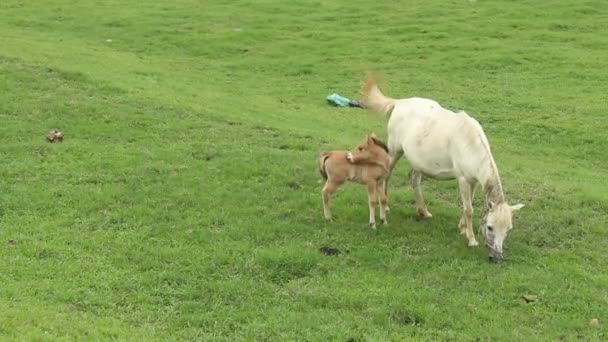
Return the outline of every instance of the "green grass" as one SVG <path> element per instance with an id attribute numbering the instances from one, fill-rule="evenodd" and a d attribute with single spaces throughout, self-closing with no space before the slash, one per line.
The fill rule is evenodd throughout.
<path id="1" fill-rule="evenodd" d="M 607 218 L 608 214 L 606 78 L 608 7 L 604 1 L 408 1 L 295 1 L 109 1 L 97 2 L 4 0 L 0 5 L 0 233 L 0 339 L 5 340 L 309 340 L 313 341 L 456 340 L 605 340 L 608 336 Z M 457 230 L 461 204 L 455 182 L 425 182 L 425 195 L 434 219 L 420 222 L 414 218 L 413 194 L 406 184 L 407 163 L 400 164 L 392 180 L 390 224 L 374 232 L 368 228 L 365 188 L 351 185 L 338 192 L 333 203 L 334 222 L 326 223 L 322 217 L 317 157 L 320 150 L 350 148 L 371 130 L 385 137 L 385 120 L 358 109 L 328 107 L 323 98 L 333 92 L 356 98 L 361 79 L 370 68 L 382 71 L 384 92 L 395 97 L 420 96 L 432 98 L 451 108 L 466 110 L 481 121 L 489 137 L 510 203 L 525 202 L 506 244 L 506 264 L 489 265 L 484 249 L 469 249 Z M 66 133 L 63 144 L 48 144 L 45 133 L 56 126 Z M 345 253 L 330 258 L 317 251 L 320 246 L 337 247 Z M 538 302 L 526 304 L 521 298 L 524 293 L 538 295 Z M 476 221 L 482 204 L 480 193 L 475 199 Z M 600 326 L 589 326 L 591 318 L 599 318 Z"/>

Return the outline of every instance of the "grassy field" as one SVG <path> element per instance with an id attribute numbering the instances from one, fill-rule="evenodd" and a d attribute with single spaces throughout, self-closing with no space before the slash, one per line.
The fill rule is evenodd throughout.
<path id="1" fill-rule="evenodd" d="M 608 6 L 605 1 L 349 1 L 97 1 L 1 1 L 0 6 L 0 272 L 0 340 L 304 340 L 313 341 L 492 340 L 606 340 L 608 336 L 608 211 L 607 152 Z M 385 120 L 360 109 L 329 107 L 323 99 L 333 91 L 356 99 L 360 84 L 369 68 L 383 72 L 382 90 L 394 97 L 430 97 L 450 108 L 466 110 L 482 122 L 492 146 L 509 202 L 527 204 L 515 217 L 515 228 L 506 242 L 507 263 L 489 265 L 484 248 L 470 249 L 456 228 L 461 212 L 456 182 L 425 182 L 425 194 L 433 220 L 416 220 L 412 192 L 406 185 L 407 164 L 400 163 L 392 180 L 390 224 L 374 232 L 368 228 L 365 188 L 353 185 L 342 188 L 333 201 L 334 222 L 326 223 L 322 217 L 317 157 L 321 150 L 350 148 L 371 130 L 385 138 Z M 45 142 L 46 132 L 57 127 L 67 136 L 61 145 Z M 323 246 L 339 248 L 344 253 L 331 258 L 318 251 Z M 475 200 L 475 227 L 483 204 L 479 192 Z M 523 294 L 537 295 L 537 302 L 525 303 Z M 588 324 L 597 317 L 599 326 Z"/>

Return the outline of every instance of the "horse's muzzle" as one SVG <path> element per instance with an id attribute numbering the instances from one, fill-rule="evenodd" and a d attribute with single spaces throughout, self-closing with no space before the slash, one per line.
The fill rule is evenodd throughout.
<path id="1" fill-rule="evenodd" d="M 489 256 L 489 262 L 494 264 L 497 263 L 501 262 L 504 260 L 501 257 Z"/>
<path id="2" fill-rule="evenodd" d="M 504 260 L 502 254 L 490 248 L 489 251 L 489 262 L 492 263 L 498 263 Z"/>

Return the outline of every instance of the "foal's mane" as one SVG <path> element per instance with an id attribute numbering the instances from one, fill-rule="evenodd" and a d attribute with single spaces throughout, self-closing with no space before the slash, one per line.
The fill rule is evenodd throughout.
<path id="1" fill-rule="evenodd" d="M 372 137 L 373 142 L 377 145 L 381 147 L 383 149 L 388 153 L 389 152 L 388 148 L 386 144 L 380 140 L 374 137 Z"/>

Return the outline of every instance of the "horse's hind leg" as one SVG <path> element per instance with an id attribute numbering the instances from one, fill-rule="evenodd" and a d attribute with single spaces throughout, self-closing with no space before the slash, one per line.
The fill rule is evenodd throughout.
<path id="1" fill-rule="evenodd" d="M 479 246 L 473 231 L 472 224 L 472 218 L 473 212 L 472 201 L 475 184 L 471 184 L 463 178 L 459 178 L 458 181 L 461 196 L 463 203 L 463 214 L 460 220 L 459 226 L 461 234 L 465 234 L 467 238 L 469 247 Z"/>
<path id="2" fill-rule="evenodd" d="M 332 217 L 330 207 L 329 208 L 329 203 L 331 196 L 337 189 L 341 184 L 341 183 L 334 182 L 328 179 L 325 184 L 322 190 L 322 194 L 323 206 L 324 217 L 329 221 Z"/>
<path id="3" fill-rule="evenodd" d="M 389 138 L 389 154 L 391 158 L 390 163 L 388 169 L 388 174 L 383 182 L 384 183 L 383 190 L 385 198 L 388 198 L 388 185 L 389 179 L 391 175 L 396 164 L 402 156 L 403 154 L 400 147 L 392 148 L 390 137 Z M 386 211 L 390 211 L 389 205 L 386 205 Z"/>
<path id="4" fill-rule="evenodd" d="M 412 169 L 410 172 L 410 181 L 415 194 L 416 206 L 416 210 L 418 215 L 423 218 L 431 218 L 432 214 L 428 210 L 424 201 L 422 193 L 421 183 L 422 179 L 422 175 L 419 171 Z"/>

